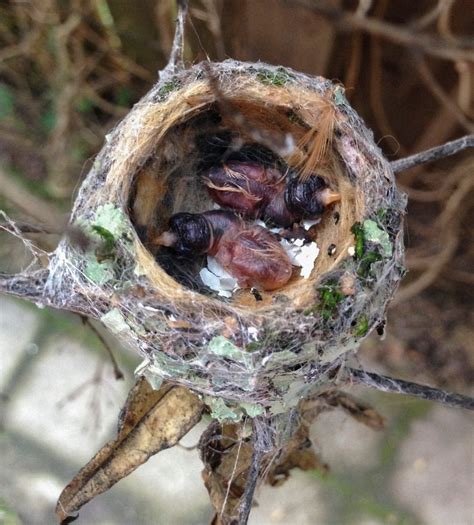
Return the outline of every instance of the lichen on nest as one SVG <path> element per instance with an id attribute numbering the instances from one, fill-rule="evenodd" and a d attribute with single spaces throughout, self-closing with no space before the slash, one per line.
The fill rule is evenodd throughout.
<path id="1" fill-rule="evenodd" d="M 107 141 L 78 193 L 71 219 L 72 225 L 85 231 L 90 241 L 81 247 L 65 237 L 52 258 L 46 291 L 50 303 L 65 308 L 79 300 L 90 316 L 102 320 L 118 337 L 146 359 L 140 370 L 157 384 L 162 378 L 177 382 L 205 395 L 205 399 L 219 398 L 237 414 L 282 412 L 292 408 L 310 389 L 327 386 L 344 353 L 356 349 L 362 339 L 384 320 L 385 309 L 403 274 L 403 221 L 405 198 L 396 187 L 392 171 L 366 127 L 346 101 L 342 86 L 284 68 L 229 60 L 219 64 L 199 64 L 158 82 L 107 137 Z M 234 157 L 276 166 L 299 174 L 318 173 L 341 195 L 341 200 L 323 214 L 315 236 L 320 252 L 312 272 L 305 279 L 297 272 L 283 288 L 269 292 L 240 289 L 230 298 L 222 298 L 204 286 L 199 277 L 204 259 L 184 263 L 162 248 L 157 248 L 150 240 L 165 228 L 170 216 L 181 211 L 200 213 L 213 207 L 200 175 L 207 167 Z M 214 411 L 228 413 L 219 405 Z"/>

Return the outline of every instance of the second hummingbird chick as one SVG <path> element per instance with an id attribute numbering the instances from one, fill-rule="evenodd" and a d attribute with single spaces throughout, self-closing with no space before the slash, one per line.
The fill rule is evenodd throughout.
<path id="1" fill-rule="evenodd" d="M 292 264 L 289 257 L 274 235 L 263 227 L 256 225 L 249 225 L 233 212 L 217 210 L 199 214 L 187 213 L 179 213 L 172 216 L 169 222 L 169 229 L 161 234 L 153 243 L 174 249 L 177 254 L 186 256 L 207 254 L 213 256 L 222 267 L 237 280 L 240 287 L 247 288 L 252 287 L 263 290 L 274 290 L 282 287 L 288 282 L 292 274 Z"/>
<path id="2" fill-rule="evenodd" d="M 296 177 L 289 178 L 277 169 L 269 167 L 253 162 L 228 161 L 228 163 L 218 167 L 211 168 L 203 177 L 204 182 L 208 188 L 211 198 L 222 207 L 233 209 L 248 218 L 266 220 L 286 228 L 305 219 L 315 219 L 321 216 L 327 206 L 340 200 L 340 194 L 329 189 L 324 179 L 314 174 L 303 182 Z"/>

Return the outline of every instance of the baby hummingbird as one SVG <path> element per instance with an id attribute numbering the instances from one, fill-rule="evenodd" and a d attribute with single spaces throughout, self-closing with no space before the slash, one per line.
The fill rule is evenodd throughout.
<path id="1" fill-rule="evenodd" d="M 171 248 L 179 255 L 189 256 L 207 254 L 213 256 L 222 267 L 230 274 L 237 279 L 239 286 L 245 288 L 256 288 L 262 290 L 274 290 L 282 287 L 288 282 L 292 274 L 292 264 L 289 257 L 274 235 L 263 227 L 246 223 L 243 219 L 231 211 L 215 210 L 202 213 L 179 213 L 172 216 L 169 222 L 169 229 L 157 237 L 152 243 Z"/>
<path id="2" fill-rule="evenodd" d="M 324 179 L 316 175 L 312 175 L 303 181 L 295 177 L 288 177 L 276 168 L 269 167 L 253 162 L 230 161 L 225 164 L 211 168 L 203 177 L 211 198 L 222 207 L 229 208 L 238 212 L 247 218 L 256 219 L 262 219 L 284 227 L 289 227 L 306 219 L 316 219 L 322 214 L 327 206 L 340 200 L 340 194 L 329 189 Z"/>

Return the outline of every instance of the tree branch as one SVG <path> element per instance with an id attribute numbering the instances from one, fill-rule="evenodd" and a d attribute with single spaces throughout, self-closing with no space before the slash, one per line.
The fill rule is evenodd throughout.
<path id="1" fill-rule="evenodd" d="M 390 163 L 392 169 L 394 173 L 407 170 L 416 166 L 426 163 L 432 162 L 455 154 L 465 149 L 474 147 L 474 134 L 471 134 L 447 143 L 395 161 Z"/>
<path id="2" fill-rule="evenodd" d="M 245 489 L 239 509 L 239 514 L 238 525 L 247 525 L 248 520 L 251 509 L 260 471 L 263 455 L 263 450 L 258 445 L 258 439 L 257 435 L 258 429 L 254 423 L 253 428 L 253 450 L 250 467 L 245 486 Z"/>
<path id="3" fill-rule="evenodd" d="M 352 383 L 360 384 L 381 391 L 408 395 L 440 403 L 458 408 L 463 408 L 469 410 L 474 410 L 474 398 L 456 393 L 451 393 L 432 387 L 389 377 L 366 371 L 359 369 L 353 369 L 348 369 L 349 379 Z"/>
<path id="4" fill-rule="evenodd" d="M 420 34 L 412 30 L 369 17 L 362 17 L 319 1 L 315 2 L 311 0 L 286 0 L 287 3 L 304 7 L 326 18 L 332 22 L 341 30 L 360 30 L 389 41 L 395 44 L 422 51 L 424 53 L 444 59 L 455 61 L 463 60 L 474 61 L 474 42 L 470 39 L 463 39 L 462 45 L 455 44 L 445 39 L 441 39 L 432 35 Z"/>
<path id="5" fill-rule="evenodd" d="M 37 303 L 43 299 L 43 293 L 47 278 L 49 273 L 47 269 L 43 269 L 32 272 L 31 274 L 19 274 L 11 275 L 0 273 L 0 292 Z"/>

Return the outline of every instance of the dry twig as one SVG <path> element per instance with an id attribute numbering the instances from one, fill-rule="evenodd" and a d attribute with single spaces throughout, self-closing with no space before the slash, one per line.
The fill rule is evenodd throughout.
<path id="1" fill-rule="evenodd" d="M 474 147 L 474 134 L 471 134 L 444 144 L 413 155 L 405 158 L 394 161 L 390 163 L 392 170 L 396 173 L 406 170 L 419 165 L 435 161 L 455 154 L 463 150 Z"/>
<path id="2" fill-rule="evenodd" d="M 474 398 L 456 393 L 451 393 L 432 387 L 389 377 L 358 369 L 349 369 L 350 380 L 352 383 L 361 384 L 380 391 L 409 395 L 431 401 L 437 402 L 457 408 L 463 408 L 469 410 L 474 410 Z"/>
<path id="3" fill-rule="evenodd" d="M 361 30 L 373 35 L 392 42 L 392 43 L 420 51 L 426 54 L 453 61 L 465 60 L 470 61 L 474 60 L 474 42 L 470 39 L 466 39 L 461 42 L 454 43 L 450 40 L 441 39 L 432 35 L 420 34 L 408 29 L 386 22 L 367 17 L 361 17 L 354 14 L 321 2 L 314 2 L 310 0 L 286 0 L 287 3 L 304 7 L 330 20 L 341 30 Z"/>

